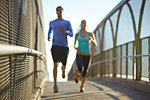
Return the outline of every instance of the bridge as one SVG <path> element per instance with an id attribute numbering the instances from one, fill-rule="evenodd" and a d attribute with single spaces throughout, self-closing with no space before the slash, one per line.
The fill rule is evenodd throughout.
<path id="1" fill-rule="evenodd" d="M 150 27 L 150 15 L 149 11 L 150 7 L 150 0 L 129 0 L 123 0 L 97 25 L 95 25 L 95 30 L 92 32 L 95 34 L 98 45 L 99 46 L 95 47 L 91 44 L 92 56 L 92 63 L 89 70 L 87 78 L 86 88 L 86 92 L 80 93 L 78 89 L 80 84 L 80 81 L 77 85 L 74 81 L 74 78 L 76 74 L 76 63 L 75 60 L 70 71 L 68 74 L 68 82 L 58 82 L 60 89 L 59 93 L 53 93 L 53 83 L 48 81 L 48 72 L 47 67 L 45 39 L 44 30 L 43 25 L 44 27 L 42 5 L 42 0 L 1 0 L 0 3 L 0 100 L 62 100 L 60 99 L 67 100 L 89 100 L 93 99 L 96 100 L 149 100 L 150 96 Z"/>

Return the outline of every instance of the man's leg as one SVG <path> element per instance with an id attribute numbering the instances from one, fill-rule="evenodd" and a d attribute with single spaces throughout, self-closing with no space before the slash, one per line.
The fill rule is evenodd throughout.
<path id="1" fill-rule="evenodd" d="M 57 71 L 58 63 L 54 63 L 53 73 L 54 83 L 54 93 L 57 93 L 58 92 L 57 79 Z"/>
<path id="2" fill-rule="evenodd" d="M 53 74 L 54 82 L 54 86 L 57 86 L 57 72 L 58 62 L 56 62 L 55 64 L 54 62 Z"/>
<path id="3" fill-rule="evenodd" d="M 66 65 L 62 65 L 62 78 L 65 78 L 65 73 Z"/>
<path id="4" fill-rule="evenodd" d="M 54 86 L 54 93 L 57 93 L 58 92 L 57 79 L 57 70 L 58 66 L 59 62 L 58 64 L 59 60 L 59 50 L 58 52 L 59 48 L 56 46 L 52 46 L 51 51 L 54 64 L 53 72 Z"/>
<path id="5" fill-rule="evenodd" d="M 67 47 L 63 47 L 61 52 L 61 56 L 62 68 L 62 78 L 65 78 L 65 72 L 67 60 L 69 52 L 69 48 Z"/>

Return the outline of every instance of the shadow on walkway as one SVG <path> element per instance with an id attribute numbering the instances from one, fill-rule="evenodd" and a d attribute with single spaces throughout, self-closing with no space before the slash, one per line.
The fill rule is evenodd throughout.
<path id="1" fill-rule="evenodd" d="M 64 82 L 59 82 L 58 84 L 59 88 L 59 92 L 57 93 L 53 93 L 53 83 L 51 82 L 46 82 L 45 84 L 44 91 L 41 97 L 41 100 L 149 100 L 150 96 L 149 94 L 141 91 L 137 91 L 136 89 L 120 84 L 112 81 L 107 81 L 104 80 L 100 81 L 87 81 L 86 86 L 85 84 L 86 92 L 82 93 L 81 94 L 79 90 L 80 88 L 80 83 L 76 84 L 74 81 Z"/>

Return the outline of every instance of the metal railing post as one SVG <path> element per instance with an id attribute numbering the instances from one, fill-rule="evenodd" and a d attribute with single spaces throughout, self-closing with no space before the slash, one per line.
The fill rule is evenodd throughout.
<path id="1" fill-rule="evenodd" d="M 34 89 L 36 87 L 36 83 L 37 75 L 37 56 L 35 56 L 34 61 Z"/>
<path id="2" fill-rule="evenodd" d="M 149 83 L 150 81 L 150 56 L 148 58 L 149 63 L 148 64 L 149 72 L 148 70 L 149 74 Z M 150 55 L 150 53 L 150 37 L 148 40 L 148 51 Z"/>
<path id="3" fill-rule="evenodd" d="M 122 57 L 120 60 L 120 75 L 122 79 Z M 122 45 L 120 48 L 120 56 L 122 56 Z"/>
<path id="4" fill-rule="evenodd" d="M 126 79 L 128 79 L 128 58 L 126 58 Z M 126 56 L 128 56 L 128 42 L 126 45 Z"/>
<path id="5" fill-rule="evenodd" d="M 117 73 L 116 62 L 116 60 L 114 60 L 112 61 L 113 65 L 113 77 L 116 77 Z M 113 58 L 117 57 L 117 50 L 116 45 L 113 49 Z"/>
<path id="6" fill-rule="evenodd" d="M 9 59 L 10 57 L 10 90 L 11 88 L 10 93 L 10 99 L 13 100 L 14 96 L 14 94 L 13 89 L 14 91 L 13 82 L 13 61 L 12 57 L 14 56 L 10 55 Z"/>

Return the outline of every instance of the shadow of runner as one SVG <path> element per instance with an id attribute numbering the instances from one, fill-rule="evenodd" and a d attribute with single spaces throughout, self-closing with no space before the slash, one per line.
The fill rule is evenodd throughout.
<path id="1" fill-rule="evenodd" d="M 59 94 L 61 93 L 54 93 L 54 95 L 46 96 L 41 96 L 41 99 L 48 100 L 62 99 L 65 99 L 70 100 L 74 98 L 80 98 L 78 97 L 89 96 L 95 94 L 95 95 L 100 93 L 103 94 L 104 94 L 103 92 L 99 91 L 92 91 L 90 92 L 83 92 L 85 93 L 77 92 L 70 92 Z M 116 100 L 120 100 L 118 99 L 113 99 Z M 104 93 L 106 94 L 108 93 Z M 56 94 L 56 95 L 55 96 L 55 94 Z M 83 98 L 81 98 L 81 99 L 82 99 Z"/>
<path id="2" fill-rule="evenodd" d="M 68 81 L 70 82 L 60 83 L 59 82 L 60 90 L 58 93 L 53 93 L 53 87 L 49 85 L 52 85 L 50 84 L 45 85 L 45 89 L 44 92 L 41 97 L 41 100 L 57 100 L 55 99 L 60 100 L 107 100 L 105 99 L 110 100 L 135 100 L 137 99 L 133 99 L 129 97 L 127 96 L 129 95 L 125 95 L 120 92 L 113 89 L 108 86 L 106 86 L 103 82 L 99 81 L 97 84 L 97 81 L 87 81 L 86 85 L 87 89 L 88 90 L 83 93 L 80 93 L 79 90 L 80 84 L 76 84 L 72 81 Z"/>
<path id="3" fill-rule="evenodd" d="M 121 99 L 117 99 L 119 98 L 113 95 L 108 92 L 105 92 L 104 89 L 99 86 L 96 85 L 89 82 L 87 83 L 94 87 L 98 88 L 100 91 L 109 96 L 115 100 L 119 100 Z"/>
<path id="4" fill-rule="evenodd" d="M 122 84 L 120 81 L 122 80 L 101 80 L 95 81 L 97 80 L 93 81 L 94 80 L 90 81 L 93 82 L 93 83 L 101 85 L 111 89 L 114 91 L 118 91 L 117 92 L 127 96 L 133 100 L 149 100 L 150 96 L 149 93 L 141 91 L 138 90 L 133 87 L 132 86 L 130 82 L 124 80 Z M 97 85 L 93 85 L 92 82 L 91 84 L 89 80 L 89 84 L 94 86 L 98 88 L 99 88 Z"/>
<path id="5" fill-rule="evenodd" d="M 41 96 L 41 98 L 47 98 L 52 97 L 52 98 L 59 95 L 60 96 L 73 94 L 78 94 L 80 92 L 69 92 L 67 93 L 60 92 L 56 93 L 52 93 L 52 95 L 48 96 Z"/>

